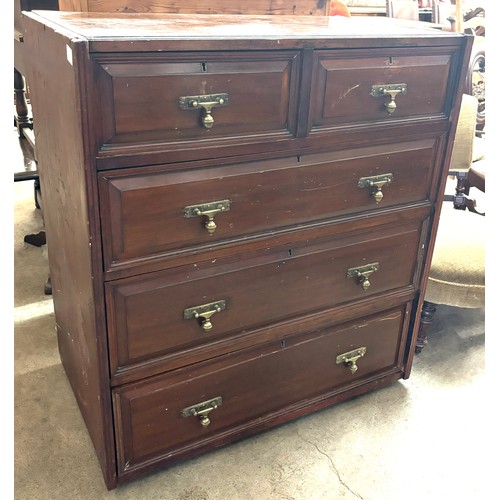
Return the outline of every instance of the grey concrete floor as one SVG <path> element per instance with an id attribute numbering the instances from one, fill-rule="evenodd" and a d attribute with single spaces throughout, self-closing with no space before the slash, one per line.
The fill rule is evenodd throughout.
<path id="1" fill-rule="evenodd" d="M 499 448 L 493 448 L 495 427 L 490 420 L 489 406 L 494 395 L 485 372 L 485 333 L 484 310 L 464 310 L 444 307 L 439 311 L 426 348 L 415 360 L 412 374 L 409 379 L 327 409 L 264 433 L 140 479 L 109 492 L 105 488 L 93 448 L 58 357 L 51 297 L 43 294 L 48 271 L 46 247 L 37 248 L 23 242 L 24 234 L 40 231 L 42 224 L 41 213 L 34 206 L 32 180 L 14 184 L 14 343 L 14 413 L 15 417 L 14 498 L 20 500 L 138 499 L 193 500 L 245 499 L 268 500 L 289 499 L 298 500 L 329 499 L 402 500 L 500 498 L 494 483 L 496 469 L 492 467 Z"/>

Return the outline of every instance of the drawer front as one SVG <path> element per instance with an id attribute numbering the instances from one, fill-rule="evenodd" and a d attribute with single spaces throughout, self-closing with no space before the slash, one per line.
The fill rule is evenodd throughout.
<path id="1" fill-rule="evenodd" d="M 431 49 L 427 48 L 419 55 L 416 50 L 394 49 L 384 52 L 380 50 L 374 51 L 318 52 L 316 61 L 311 105 L 312 129 L 358 125 L 379 126 L 390 122 L 427 117 L 444 117 L 448 115 L 451 104 L 447 98 L 453 94 L 448 89 L 454 82 L 453 54 L 446 52 L 433 53 Z M 392 103 L 396 107 L 387 106 L 392 100 L 391 95 L 379 89 L 396 92 Z M 397 92 L 399 84 L 403 84 L 407 87 L 401 92 Z"/>
<path id="2" fill-rule="evenodd" d="M 421 231 L 421 222 L 413 221 L 402 226 L 379 228 L 368 235 L 362 232 L 349 238 L 336 236 L 312 244 L 286 249 L 278 249 L 266 255 L 246 256 L 242 264 L 238 258 L 233 258 L 231 263 L 215 262 L 200 262 L 193 266 L 113 281 L 106 284 L 110 357 L 112 373 L 119 377 L 120 373 L 133 371 L 136 379 L 141 376 L 141 369 L 147 369 L 152 360 L 167 369 L 171 359 L 178 363 L 179 354 L 184 356 L 184 364 L 189 363 L 195 348 L 198 356 L 210 351 L 206 347 L 233 345 L 241 337 L 274 323 L 292 319 L 304 314 L 319 311 L 393 290 L 413 289 Z M 260 338 L 258 332 L 254 337 L 256 344 Z"/>
<path id="3" fill-rule="evenodd" d="M 430 197 L 439 141 L 434 138 L 395 144 L 374 146 L 354 150 L 297 156 L 272 160 L 171 172 L 145 174 L 139 169 L 129 172 L 113 171 L 100 177 L 100 188 L 105 264 L 107 270 L 117 267 L 123 267 L 137 259 L 164 257 L 199 247 L 212 247 L 217 243 L 223 244 L 236 238 L 347 214 L 381 209 L 401 204 L 422 201 Z M 202 216 L 203 210 L 217 209 L 220 205 L 224 208 L 211 214 L 216 228 L 210 228 L 210 214 Z M 383 184 L 378 188 L 362 181 L 381 179 Z M 391 182 L 383 183 L 386 174 L 391 174 Z M 198 209 L 202 212 L 198 216 L 193 212 Z M 188 215 L 185 207 L 191 207 Z"/>
<path id="4" fill-rule="evenodd" d="M 406 305 L 352 323 L 276 343 L 248 351 L 244 351 L 209 362 L 192 366 L 176 374 L 161 376 L 144 383 L 122 387 L 114 391 L 115 420 L 117 427 L 119 473 L 123 474 L 145 464 L 184 452 L 199 446 L 205 446 L 223 434 L 226 441 L 232 430 L 235 436 L 246 427 L 265 422 L 284 415 L 291 410 L 300 407 L 311 407 L 329 396 L 377 377 L 401 369 L 405 339 Z M 216 399 L 217 408 L 206 414 L 188 416 L 190 406 Z M 364 351 L 364 355 L 356 359 L 357 355 Z M 342 354 L 347 360 L 339 359 Z"/>
<path id="5" fill-rule="evenodd" d="M 259 136 L 268 137 L 273 134 L 291 136 L 295 133 L 297 103 L 298 51 L 269 51 L 265 52 L 227 53 L 187 53 L 181 55 L 155 55 L 102 56 L 96 60 L 97 97 L 101 104 L 99 140 L 102 150 L 111 151 L 118 149 L 123 154 L 128 154 L 120 148 L 143 144 L 149 147 L 162 143 L 165 148 L 187 148 L 187 143 L 194 142 L 193 147 L 200 148 L 204 143 L 225 139 L 245 140 L 243 136 Z M 211 116 L 212 122 L 207 121 Z"/>

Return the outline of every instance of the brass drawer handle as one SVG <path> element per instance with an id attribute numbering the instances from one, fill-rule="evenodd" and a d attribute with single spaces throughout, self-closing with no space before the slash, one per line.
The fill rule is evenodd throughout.
<path id="1" fill-rule="evenodd" d="M 357 278 L 359 283 L 365 291 L 371 286 L 369 278 L 374 272 L 379 270 L 379 263 L 375 262 L 364 266 L 353 268 L 349 268 L 347 271 L 347 278 Z"/>
<path id="2" fill-rule="evenodd" d="M 407 90 L 407 84 L 402 83 L 400 84 L 372 85 L 370 96 L 377 97 L 389 95 L 390 97 L 390 101 L 385 103 L 385 106 L 389 114 L 393 114 L 397 108 L 395 100 L 396 96 L 400 94 L 406 94 Z"/>
<path id="3" fill-rule="evenodd" d="M 343 364 L 350 369 L 352 375 L 359 369 L 356 363 L 358 359 L 364 356 L 366 352 L 367 347 L 360 347 L 354 350 L 338 355 L 336 359 L 336 364 Z"/>
<path id="4" fill-rule="evenodd" d="M 203 427 L 207 427 L 210 423 L 210 419 L 208 418 L 208 414 L 222 405 L 222 397 L 218 395 L 218 397 L 205 401 L 183 409 L 181 412 L 182 417 L 186 418 L 191 416 L 195 416 L 199 417 L 200 422 Z"/>
<path id="5" fill-rule="evenodd" d="M 203 110 L 202 123 L 206 129 L 211 129 L 214 123 L 214 119 L 212 115 L 212 108 L 228 105 L 229 95 L 226 93 L 219 93 L 217 94 L 190 96 L 183 96 L 179 98 L 179 105 L 182 110 L 196 110 L 201 109 Z"/>
<path id="6" fill-rule="evenodd" d="M 393 173 L 382 174 L 382 175 L 367 177 L 363 177 L 358 180 L 358 188 L 372 188 L 372 194 L 377 204 L 381 202 L 384 196 L 382 191 L 382 187 L 391 184 L 393 180 Z"/>
<path id="7" fill-rule="evenodd" d="M 193 307 L 185 309 L 183 315 L 184 319 L 193 319 L 191 318 L 199 319 L 203 330 L 207 332 L 211 330 L 213 326 L 211 320 L 211 318 L 214 314 L 226 309 L 226 300 L 219 300 L 221 301 L 214 302 Z"/>
<path id="8" fill-rule="evenodd" d="M 188 206 L 184 208 L 184 217 L 189 218 L 198 216 L 205 217 L 205 227 L 210 234 L 214 233 L 217 227 L 214 220 L 215 215 L 221 212 L 230 210 L 231 201 L 227 199 L 226 200 L 216 201 L 204 204 Z"/>

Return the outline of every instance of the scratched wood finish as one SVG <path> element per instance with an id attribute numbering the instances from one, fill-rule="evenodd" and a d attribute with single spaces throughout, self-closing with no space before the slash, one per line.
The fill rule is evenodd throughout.
<path id="1" fill-rule="evenodd" d="M 150 147 L 153 142 L 159 147 L 185 150 L 189 144 L 199 146 L 200 141 L 215 148 L 230 141 L 240 143 L 271 142 L 277 139 L 290 139 L 329 127 L 377 127 L 396 126 L 410 119 L 447 119 L 451 108 L 447 96 L 454 83 L 452 77 L 455 69 L 451 64 L 452 51 L 442 54 L 410 54 L 407 49 L 393 49 L 386 51 L 352 51 L 349 58 L 327 51 L 320 51 L 314 63 L 310 110 L 310 118 L 299 113 L 299 71 L 300 57 L 297 51 L 262 51 L 235 53 L 190 53 L 149 56 L 120 58 L 115 55 L 96 59 L 95 77 L 98 81 L 96 96 L 101 112 L 99 138 L 101 153 L 123 155 L 128 147 Z M 178 104 L 182 97 L 226 92 L 230 98 L 225 106 L 212 108 L 214 123 L 209 130 L 202 125 L 203 110 L 184 110 Z M 385 106 L 389 101 L 388 96 L 374 97 L 370 95 L 373 85 L 384 85 L 404 82 L 407 86 L 407 93 L 396 97 L 397 111 L 390 115 Z M 150 94 L 158 95 L 158 99 L 151 101 Z"/>
<path id="2" fill-rule="evenodd" d="M 133 470 L 149 460 L 158 461 L 173 455 L 177 458 L 186 455 L 196 442 L 201 440 L 215 442 L 229 429 L 236 433 L 240 431 L 242 424 L 251 425 L 286 414 L 290 408 L 304 406 L 331 396 L 346 384 L 355 384 L 376 374 L 400 370 L 402 358 L 401 347 L 405 305 L 345 326 L 302 336 L 287 343 L 276 343 L 241 354 L 235 354 L 222 361 L 208 362 L 189 369 L 184 376 L 163 376 L 114 391 L 116 420 L 120 422 L 118 439 L 123 444 L 118 456 L 119 474 Z M 182 418 L 181 412 L 184 408 L 222 395 L 222 405 L 210 414 L 211 424 L 204 429 L 197 417 Z M 343 364 L 336 364 L 336 356 L 360 347 L 366 347 L 366 355 L 357 362 L 358 369 L 354 374 Z"/>
<path id="3" fill-rule="evenodd" d="M 379 228 L 378 234 L 363 233 L 347 238 L 335 238 L 320 242 L 310 242 L 307 246 L 291 248 L 286 252 L 269 252 L 267 256 L 229 264 L 218 261 L 210 266 L 188 266 L 151 276 L 114 281 L 108 284 L 110 355 L 112 370 L 117 371 L 160 356 L 165 358 L 167 369 L 169 354 L 225 339 L 253 329 L 351 301 L 365 300 L 371 296 L 402 288 L 413 288 L 415 279 L 415 265 L 421 238 L 421 223 L 413 220 L 411 224 Z M 197 319 L 183 319 L 183 311 L 188 308 L 221 300 L 226 301 L 226 308 L 212 317 L 212 330 L 205 332 Z M 366 265 L 377 261 L 380 269 L 371 275 L 369 288 L 364 290 L 357 279 L 347 277 L 347 269 Z M 397 245 L 398 254 L 392 253 Z M 140 370 L 135 376 L 141 378 Z"/>
<path id="4" fill-rule="evenodd" d="M 183 251 L 265 231 L 285 229 L 296 224 L 322 220 L 337 216 L 385 209 L 406 203 L 424 202 L 429 199 L 437 152 L 437 139 L 402 142 L 331 153 L 301 155 L 279 159 L 223 166 L 216 165 L 204 168 L 144 174 L 141 169 L 110 171 L 100 177 L 104 255 L 106 269 L 122 268 L 138 259 L 167 259 Z M 206 217 L 184 217 L 184 207 L 221 200 L 230 200 L 230 209 L 215 215 L 216 231 L 211 235 L 205 227 Z M 359 178 L 391 173 L 394 181 L 382 188 L 383 198 L 379 204 L 375 201 L 373 188 L 358 188 Z"/>
<path id="5" fill-rule="evenodd" d="M 149 472 L 406 377 L 410 375 L 417 329 L 458 114 L 458 103 L 472 41 L 457 33 L 441 33 L 390 20 L 329 19 L 324 16 L 254 16 L 41 12 L 25 14 L 25 35 L 35 62 L 31 76 L 33 116 L 44 126 L 36 130 L 44 194 L 50 269 L 61 358 L 93 442 L 109 489 Z M 234 120 L 210 141 L 196 136 L 196 112 L 176 137 L 163 113 L 154 114 L 159 99 L 169 99 L 169 89 L 179 90 L 184 77 L 203 93 L 203 67 L 208 87 L 211 77 L 234 79 L 248 96 L 259 79 L 246 69 L 263 60 L 262 75 L 273 102 L 259 90 L 255 104 L 247 107 L 240 125 Z M 359 84 L 360 62 L 366 54 L 373 75 L 394 81 L 403 74 L 417 83 L 423 74 L 433 96 L 426 110 L 399 117 L 372 118 L 373 109 L 350 102 L 356 121 L 332 118 L 331 105 L 338 110 L 335 83 L 318 81 L 319 61 L 327 61 L 344 91 L 350 89 L 349 73 Z M 231 211 L 216 216 L 217 232 L 209 237 L 200 218 L 183 218 L 184 206 L 215 198 L 231 197 Z M 183 309 L 212 301 L 227 298 L 227 308 L 213 316 L 213 332 L 205 334 L 195 319 L 183 320 Z M 195 418 L 181 418 L 179 409 L 219 395 L 226 398 L 207 429 Z M 395 177 L 378 206 L 369 192 L 354 186 L 361 175 L 385 173 L 389 167 Z M 335 356 L 359 342 L 369 348 L 354 376 L 346 367 L 335 364 Z M 379 261 L 367 291 L 346 275 L 347 268 Z M 214 110 L 215 125 L 224 121 L 223 108 Z M 221 72 L 209 73 L 213 63 L 226 65 Z M 156 82 L 168 76 L 166 88 Z"/>
<path id="6" fill-rule="evenodd" d="M 24 77 L 28 71 L 29 55 L 26 53 L 24 35 L 24 29 L 22 11 L 41 10 L 57 10 L 58 6 L 58 0 L 14 0 L 14 44 L 14 66 Z"/>
<path id="7" fill-rule="evenodd" d="M 104 12 L 145 13 L 200 14 L 249 14 L 272 15 L 313 15 L 320 16 L 328 15 L 330 6 L 330 0 L 296 0 L 292 2 L 288 0 L 146 0 L 59 0 L 60 11 Z"/>
<path id="8" fill-rule="evenodd" d="M 97 97 L 100 102 L 103 149 L 113 149 L 118 144 L 128 145 L 140 142 L 161 142 L 166 143 L 191 141 L 195 144 L 220 138 L 259 134 L 265 137 L 271 134 L 291 135 L 295 133 L 297 104 L 299 51 L 267 51 L 263 52 L 225 53 L 192 53 L 179 55 L 173 54 L 151 56 L 146 59 L 140 56 L 123 58 L 100 58 L 96 61 Z M 212 128 L 205 128 L 202 123 L 203 109 L 182 109 L 179 104 L 181 97 L 222 93 L 228 94 L 228 104 L 215 107 L 210 111 L 214 121 Z M 156 95 L 159 99 L 151 99 L 151 95 Z"/>
<path id="9" fill-rule="evenodd" d="M 114 484 L 116 475 L 113 431 L 110 411 L 109 374 L 106 331 L 103 324 L 104 316 L 104 302 L 95 298 L 103 295 L 102 273 L 96 264 L 100 258 L 99 231 L 93 205 L 92 175 L 85 167 L 86 162 L 84 144 L 86 134 L 79 108 L 82 98 L 79 80 L 84 78 L 80 64 L 83 52 L 74 50 L 72 64 L 68 64 L 66 40 L 58 34 L 26 19 L 29 31 L 26 41 L 26 51 L 31 55 L 26 78 L 30 81 L 31 101 L 37 126 L 36 147 L 44 209 L 44 225 L 46 230 L 53 303 L 56 320 L 55 328 L 61 361 L 74 393 L 100 462 L 106 483 Z"/>
<path id="10" fill-rule="evenodd" d="M 376 123 L 382 121 L 413 119 L 424 117 L 427 121 L 430 117 L 448 116 L 451 104 L 447 99 L 450 87 L 454 84 L 450 80 L 453 52 L 446 49 L 435 52 L 410 50 L 402 48 L 392 48 L 384 54 L 362 50 L 349 52 L 349 58 L 327 50 L 317 55 L 312 94 L 313 100 L 311 107 L 313 129 L 325 127 L 346 126 L 358 123 Z M 408 91 L 395 97 L 396 109 L 391 116 L 385 106 L 390 100 L 388 96 L 373 97 L 371 93 L 373 85 L 406 84 Z"/>
<path id="11" fill-rule="evenodd" d="M 230 39 L 238 48 L 238 41 L 245 41 L 248 49 L 264 46 L 268 49 L 304 47 L 304 37 L 312 42 L 306 45 L 312 48 L 337 47 L 355 48 L 361 44 L 366 48 L 376 46 L 389 46 L 393 48 L 408 45 L 405 41 L 412 37 L 411 46 L 461 46 L 454 33 L 438 31 L 414 22 L 387 18 L 359 17 L 349 19 L 337 16 L 288 16 L 250 15 L 244 16 L 217 14 L 208 16 L 196 14 L 188 15 L 142 13 L 138 14 L 130 13 L 42 11 L 44 22 L 66 27 L 83 36 L 90 43 L 92 52 L 110 52 L 110 46 L 120 52 L 149 51 L 168 40 L 171 50 L 178 50 L 189 45 L 200 51 L 200 41 L 203 40 L 203 48 L 217 44 L 218 49 L 222 51 Z M 366 39 L 378 40 L 376 44 L 366 45 Z"/>

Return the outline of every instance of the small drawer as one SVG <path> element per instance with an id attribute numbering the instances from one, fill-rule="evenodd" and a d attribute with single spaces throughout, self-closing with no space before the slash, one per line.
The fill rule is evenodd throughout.
<path id="1" fill-rule="evenodd" d="M 427 48 L 419 55 L 416 50 L 398 49 L 370 51 L 364 50 L 343 51 L 343 53 L 327 51 L 317 51 L 311 106 L 312 130 L 359 125 L 376 127 L 391 122 L 422 118 L 445 118 L 449 113 L 451 102 L 446 95 L 452 95 L 449 88 L 455 84 L 452 52 L 445 52 L 442 47 L 437 51 Z"/>
<path id="2" fill-rule="evenodd" d="M 402 372 L 406 334 L 407 305 L 399 307 L 337 327 L 309 333 L 249 350 L 242 351 L 138 383 L 120 387 L 113 392 L 116 432 L 118 444 L 118 474 L 122 475 L 157 461 L 173 459 L 191 455 L 198 448 L 205 449 L 237 439 L 250 429 L 260 426 L 266 428 L 289 419 L 293 412 L 303 413 L 329 404 L 328 399 L 348 388 L 353 389 L 392 373 Z"/>
<path id="3" fill-rule="evenodd" d="M 394 227 L 380 227 L 370 233 L 360 232 L 348 237 L 336 236 L 288 248 L 281 247 L 254 255 L 236 256 L 229 260 L 199 262 L 195 265 L 113 281 L 106 284 L 110 360 L 114 383 L 118 383 L 124 375 L 128 380 L 141 378 L 155 366 L 156 373 L 178 366 L 236 349 L 239 340 L 247 342 L 250 334 L 255 344 L 259 342 L 268 325 L 300 318 L 304 314 L 325 310 L 354 301 L 359 301 L 393 290 L 410 290 L 414 287 L 415 269 L 421 238 L 421 221 L 413 221 Z"/>
<path id="4" fill-rule="evenodd" d="M 299 52 L 293 51 L 267 51 L 263 52 L 245 52 L 217 53 L 209 52 L 174 54 L 101 55 L 95 58 L 95 75 L 100 103 L 96 129 L 101 151 L 105 153 L 130 154 L 134 147 L 146 146 L 147 150 L 159 145 L 166 150 L 196 148 L 222 140 L 245 142 L 245 138 L 271 140 L 273 136 L 294 136 L 296 124 Z"/>
<path id="5" fill-rule="evenodd" d="M 230 243 L 236 239 L 342 215 L 382 209 L 402 204 L 428 200 L 432 194 L 434 167 L 437 160 L 440 141 L 435 139 L 423 139 L 412 141 L 318 154 L 295 156 L 285 158 L 177 171 L 143 173 L 142 169 L 112 171 L 100 175 L 100 190 L 105 266 L 106 270 L 126 267 L 141 259 L 142 263 L 151 260 Z"/>

